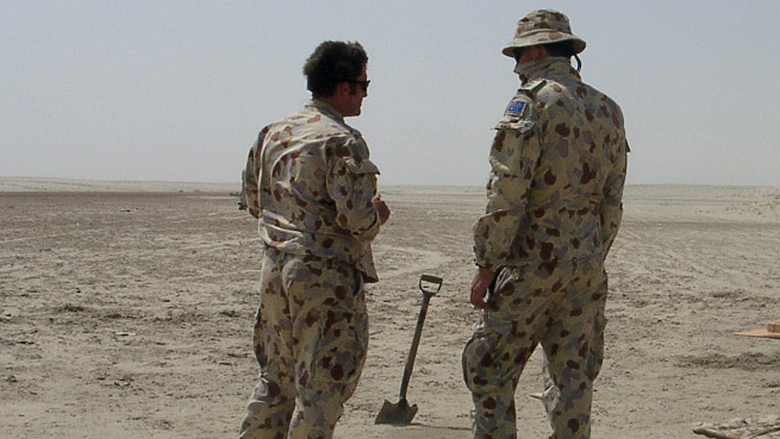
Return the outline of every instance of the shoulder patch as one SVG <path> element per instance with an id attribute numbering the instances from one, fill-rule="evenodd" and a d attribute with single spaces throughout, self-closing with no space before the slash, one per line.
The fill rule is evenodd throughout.
<path id="1" fill-rule="evenodd" d="M 497 130 L 508 129 L 518 130 L 523 133 L 531 129 L 534 125 L 535 114 L 533 100 L 519 90 L 517 95 L 511 99 L 505 110 L 502 119 L 492 128 Z"/>
<path id="2" fill-rule="evenodd" d="M 505 112 L 512 115 L 521 116 L 526 106 L 526 102 L 521 101 L 517 100 L 513 100 L 509 102 L 509 103 Z"/>

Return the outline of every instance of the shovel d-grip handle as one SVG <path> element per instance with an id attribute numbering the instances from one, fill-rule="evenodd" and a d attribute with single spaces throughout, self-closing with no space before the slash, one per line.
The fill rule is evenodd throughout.
<path id="1" fill-rule="evenodd" d="M 441 288 L 443 282 L 442 278 L 430 275 L 424 274 L 420 278 L 419 283 L 419 287 L 424 295 L 435 295 Z M 435 290 L 429 289 L 435 285 Z"/>
<path id="2" fill-rule="evenodd" d="M 412 343 L 404 370 L 404 372 L 401 384 L 399 400 L 405 402 L 407 390 L 413 369 L 417 351 L 422 332 L 423 327 L 426 316 L 430 298 L 440 290 L 442 283 L 442 278 L 430 275 L 424 274 L 420 277 L 419 286 L 423 294 L 423 300 L 419 313 Z M 436 290 L 429 289 L 426 283 L 436 285 Z"/>

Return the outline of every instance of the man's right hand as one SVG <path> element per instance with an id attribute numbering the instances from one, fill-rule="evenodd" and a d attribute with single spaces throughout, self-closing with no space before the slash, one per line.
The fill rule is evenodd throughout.
<path id="1" fill-rule="evenodd" d="M 488 268 L 478 267 L 478 270 L 473 279 L 471 287 L 470 301 L 475 308 L 480 309 L 488 309 L 488 305 L 484 300 L 494 276 L 494 272 Z"/>
<path id="2" fill-rule="evenodd" d="M 380 225 L 382 225 L 389 219 L 390 215 L 390 211 L 385 202 L 381 200 L 381 196 L 378 194 L 371 199 L 372 203 L 376 209 L 379 216 Z"/>

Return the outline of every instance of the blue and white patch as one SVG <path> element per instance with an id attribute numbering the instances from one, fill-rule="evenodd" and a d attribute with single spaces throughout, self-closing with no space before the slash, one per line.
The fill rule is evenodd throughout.
<path id="1" fill-rule="evenodd" d="M 507 107 L 506 113 L 518 116 L 522 115 L 524 109 L 526 105 L 526 103 L 522 101 L 518 101 L 512 100 Z"/>

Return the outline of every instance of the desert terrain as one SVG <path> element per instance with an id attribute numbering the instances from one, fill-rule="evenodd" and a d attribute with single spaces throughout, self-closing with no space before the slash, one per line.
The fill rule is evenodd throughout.
<path id="1" fill-rule="evenodd" d="M 260 245 L 253 219 L 237 209 L 236 184 L 86 182 L 71 180 L 0 178 L 0 438 L 168 438 L 207 439 L 235 437 L 257 374 L 251 346 L 251 330 L 257 301 Z M 606 439 L 699 438 L 692 430 L 697 424 L 780 414 L 780 340 L 737 337 L 734 332 L 763 327 L 780 316 L 780 188 L 677 186 L 628 186 L 623 225 L 609 257 L 610 294 L 607 307 L 606 359 L 595 388 L 593 436 Z M 381 187 L 392 214 L 373 247 L 381 281 L 368 287 L 368 304 L 371 317 L 370 350 L 361 382 L 336 431 L 335 438 L 384 438 L 469 439 L 471 399 L 462 381 L 460 354 L 479 315 L 468 303 L 468 289 L 473 272 L 470 229 L 484 205 L 484 189 L 457 187 Z M 373 425 L 384 399 L 395 403 L 422 296 L 416 285 L 423 272 L 444 278 L 442 290 L 431 301 L 407 398 L 420 409 L 410 427 Z M 541 390 L 541 357 L 538 349 L 521 379 L 516 397 L 520 438 L 544 438 L 550 433 L 541 403 L 527 395 Z"/>

